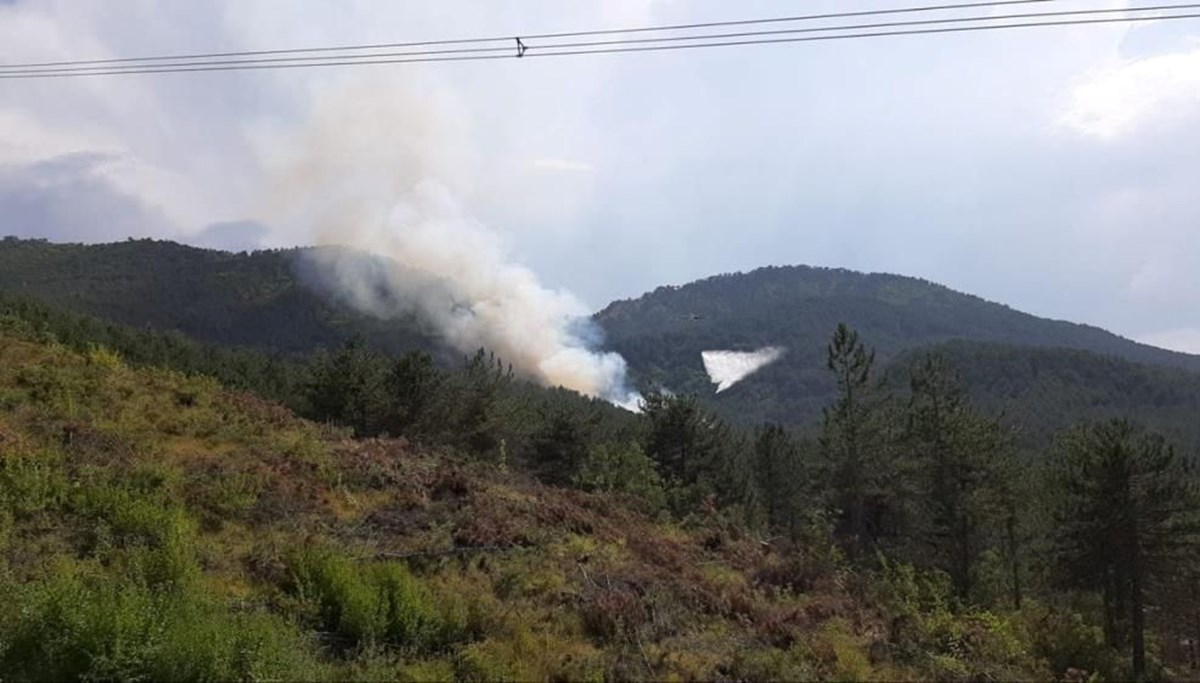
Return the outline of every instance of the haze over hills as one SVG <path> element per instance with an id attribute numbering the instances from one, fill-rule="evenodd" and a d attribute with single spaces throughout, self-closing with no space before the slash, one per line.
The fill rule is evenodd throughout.
<path id="1" fill-rule="evenodd" d="M 1041 441 L 1073 420 L 1130 414 L 1189 443 L 1200 441 L 1190 426 L 1200 422 L 1200 376 L 1176 370 L 1200 371 L 1200 357 L 1143 345 L 1091 326 L 1044 319 L 916 278 L 798 266 L 764 268 L 745 274 L 721 275 L 678 287 L 662 287 L 637 299 L 613 302 L 594 316 L 607 335 L 604 345 L 624 355 L 639 385 L 695 394 L 732 421 L 750 424 L 767 420 L 793 425 L 813 424 L 835 389 L 824 362 L 829 334 L 840 321 L 856 328 L 901 392 L 909 362 L 932 346 L 952 359 L 980 404 L 1020 419 L 1027 432 Z M 448 360 L 456 355 L 414 316 L 388 321 L 357 312 L 324 286 L 301 249 L 234 254 L 148 240 L 86 246 L 8 239 L 0 241 L 0 290 L 28 295 L 60 307 L 132 326 L 177 331 L 202 341 L 293 354 L 335 346 L 356 333 L 379 349 L 393 353 L 416 349 L 435 351 Z M 785 349 L 782 357 L 718 394 L 703 365 L 701 352 L 716 350 L 751 351 L 768 345 Z"/>

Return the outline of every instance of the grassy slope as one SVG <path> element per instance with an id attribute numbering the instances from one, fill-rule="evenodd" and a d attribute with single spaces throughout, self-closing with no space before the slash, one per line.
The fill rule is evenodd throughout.
<path id="1" fill-rule="evenodd" d="M 633 501 L 544 487 L 514 472 L 414 450 L 404 440 L 351 442 L 342 433 L 303 421 L 260 399 L 170 372 L 131 369 L 107 351 L 82 354 L 24 340 L 11 330 L 0 334 L 0 593 L 15 617 L 0 623 L 0 665 L 9 680 L 75 677 L 384 679 L 713 678 L 900 678 L 985 671 L 1005 679 L 1045 673 L 1022 645 L 1020 622 L 983 615 L 941 620 L 922 636 L 897 635 L 897 619 L 921 592 L 859 588 L 819 542 L 786 560 L 705 512 L 681 526 L 650 519 Z"/>

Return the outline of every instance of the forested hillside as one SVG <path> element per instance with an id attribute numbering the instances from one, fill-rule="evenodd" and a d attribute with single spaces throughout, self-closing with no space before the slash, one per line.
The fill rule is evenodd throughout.
<path id="1" fill-rule="evenodd" d="M 761 269 L 747 274 L 715 277 L 677 288 L 661 288 L 634 301 L 616 302 L 595 316 L 608 334 L 606 345 L 624 354 L 643 389 L 659 387 L 682 394 L 693 393 L 730 420 L 747 426 L 764 420 L 801 427 L 814 425 L 836 389 L 825 367 L 826 334 L 840 322 L 849 322 L 871 340 L 887 373 L 903 386 L 910 358 L 920 357 L 928 346 L 942 349 L 966 378 L 973 398 L 1020 421 L 1023 443 L 1044 446 L 1055 431 L 1085 418 L 1132 415 L 1189 445 L 1200 443 L 1200 376 L 1164 368 L 1200 368 L 1198 358 L 1141 345 L 1092 327 L 1041 319 L 913 278 L 798 267 Z M 161 331 L 155 343 L 130 346 L 132 358 L 160 359 L 198 341 L 260 350 L 281 368 L 319 348 L 334 349 L 353 336 L 382 353 L 429 350 L 443 366 L 457 359 L 414 319 L 381 320 L 357 312 L 337 299 L 300 249 L 234 254 L 148 240 L 89 246 L 6 239 L 0 242 L 0 293 L 20 294 L 61 307 L 44 315 L 61 315 L 61 308 L 94 315 L 82 336 L 91 338 L 102 319 L 120 323 L 107 334 Z M 786 356 L 727 391 L 715 396 L 699 355 L 709 349 L 749 350 L 765 345 L 785 346 Z M 279 386 L 270 395 L 294 403 L 296 388 Z M 222 367 L 258 372 L 237 358 L 227 357 Z M 247 383 L 230 369 L 222 378 L 238 387 Z M 978 340 L 986 344 L 940 344 L 950 340 Z M 217 351 L 192 349 L 193 356 Z"/>
<path id="2" fill-rule="evenodd" d="M 1021 441 L 1028 445 L 1045 444 L 1066 424 L 1123 417 L 1133 418 L 1167 435 L 1193 452 L 1200 453 L 1200 373 L 1183 372 L 1167 367 L 1135 363 L 1120 358 L 1080 350 L 1027 347 L 964 341 L 956 341 L 903 352 L 887 368 L 890 384 L 902 392 L 909 379 L 912 367 L 928 354 L 937 354 L 957 369 L 973 400 L 991 412 L 1003 414 L 1007 423 L 1019 427 Z"/>
<path id="3" fill-rule="evenodd" d="M 713 277 L 679 287 L 662 287 L 635 300 L 614 302 L 595 316 L 607 333 L 607 344 L 625 356 L 641 380 L 677 391 L 695 393 L 732 419 L 769 420 L 802 426 L 815 420 L 836 389 L 824 366 L 828 331 L 844 321 L 870 340 L 883 365 L 904 351 L 958 339 L 1006 344 L 1009 356 L 1021 356 L 1021 347 L 1037 348 L 1042 356 L 1056 348 L 1090 351 L 1098 356 L 1067 353 L 1045 366 L 1045 374 L 1018 373 L 1012 381 L 1024 384 L 1019 388 L 984 382 L 971 384 L 973 394 L 998 406 L 1013 391 L 1030 396 L 1046 395 L 1049 385 L 1075 385 L 1070 391 L 1095 395 L 1098 402 L 1130 407 L 1147 392 L 1128 397 L 1118 395 L 1120 381 L 1102 377 L 1104 367 L 1146 378 L 1169 378 L 1169 374 L 1140 370 L 1099 358 L 1107 355 L 1138 363 L 1200 372 L 1200 357 L 1168 351 L 1133 342 L 1093 327 L 1039 318 L 922 280 L 900 276 L 804 267 L 784 267 Z M 765 346 L 785 346 L 786 356 L 727 391 L 715 396 L 700 359 L 702 350 L 751 350 Z M 956 349 L 955 362 L 966 375 L 984 376 L 996 373 L 994 353 L 975 357 L 969 346 Z M 1160 391 L 1173 411 L 1195 403 L 1194 382 L 1184 380 L 1171 389 Z M 1056 428 L 1084 415 L 1065 407 L 1050 414 L 1068 418 Z M 1099 378 L 1096 385 L 1077 384 Z"/>
<path id="4" fill-rule="evenodd" d="M 179 332 L 203 341 L 293 353 L 307 353 L 319 347 L 333 347 L 357 333 L 378 348 L 392 352 L 436 348 L 436 341 L 413 319 L 384 321 L 357 313 L 321 287 L 319 277 L 303 277 L 309 270 L 301 249 L 232 253 L 195 248 L 167 241 L 139 240 L 96 245 L 62 244 L 7 238 L 0 241 L 0 291 L 30 295 L 48 303 L 136 327 Z"/>
<path id="5" fill-rule="evenodd" d="M 497 679 L 938 680 L 1171 677 L 1186 673 L 1187 653 L 1174 645 L 1193 634 L 1192 566 L 1200 559 L 1200 494 L 1187 451 L 1125 419 L 1081 424 L 1057 434 L 1055 447 L 1030 454 L 1006 420 L 976 405 L 948 358 L 956 349 L 911 358 L 905 388 L 881 383 L 873 353 L 853 330 L 835 327 L 825 362 L 837 390 L 812 440 L 771 424 L 745 429 L 719 419 L 690 397 L 650 393 L 639 415 L 568 392 L 525 385 L 484 351 L 448 369 L 421 352 L 387 355 L 357 339 L 301 359 L 207 345 L 170 333 L 136 330 L 12 298 L 0 301 L 0 594 L 15 616 L 0 623 L 0 665 L 7 680 L 114 679 L 493 680 Z M 308 421 L 261 395 L 285 402 Z"/>
<path id="6" fill-rule="evenodd" d="M 914 278 L 797 267 L 761 269 L 748 274 L 719 276 L 680 287 L 663 287 L 638 299 L 613 303 L 595 317 L 607 333 L 606 345 L 624 354 L 643 389 L 659 387 L 682 394 L 693 393 L 733 422 L 749 425 L 766 420 L 799 427 L 814 425 L 836 390 L 824 364 L 828 331 L 841 322 L 849 322 L 870 340 L 888 374 L 904 384 L 910 359 L 938 346 L 967 379 L 973 399 L 1019 420 L 1027 444 L 1045 445 L 1054 431 L 1083 419 L 1121 415 L 1133 416 L 1191 445 L 1200 442 L 1200 375 L 1171 371 L 1200 369 L 1200 358 L 1140 345 L 1095 328 L 1038 318 Z M 198 341 L 261 350 L 280 368 L 318 348 L 334 349 L 353 336 L 382 353 L 429 350 L 443 366 L 457 359 L 414 319 L 381 320 L 356 312 L 333 296 L 301 249 L 234 254 L 147 240 L 90 246 L 7 239 L 0 241 L 0 293 L 23 294 L 56 307 L 94 316 L 82 336 L 90 338 L 102 319 L 123 324 L 105 333 L 166 332 L 153 343 L 130 346 L 131 358 L 155 361 Z M 785 346 L 785 357 L 718 396 L 702 367 L 700 352 L 712 349 L 750 350 L 765 345 Z M 278 387 L 270 395 L 284 401 L 295 395 L 295 387 Z M 222 367 L 261 372 L 230 356 Z M 239 387 L 247 384 L 230 369 L 221 377 Z M 984 344 L 941 344 L 950 340 L 976 340 Z M 194 356 L 218 351 L 193 349 Z"/>

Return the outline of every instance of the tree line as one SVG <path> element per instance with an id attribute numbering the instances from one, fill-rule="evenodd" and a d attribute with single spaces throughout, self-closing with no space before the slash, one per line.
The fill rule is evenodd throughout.
<path id="1" fill-rule="evenodd" d="M 1061 433 L 1043 454 L 1016 448 L 1014 426 L 974 405 L 953 364 L 935 353 L 912 359 L 906 393 L 899 395 L 878 374 L 874 354 L 852 329 L 838 324 L 826 348 L 826 367 L 838 389 L 818 424 L 796 431 L 771 423 L 750 430 L 725 423 L 692 396 L 649 390 L 638 415 L 561 389 L 543 389 L 517 379 L 503 360 L 481 350 L 454 368 L 443 367 L 425 352 L 386 355 L 357 338 L 304 359 L 205 345 L 179 335 L 125 328 L 24 300 L 0 299 L 0 327 L 78 347 L 104 345 L 132 362 L 215 376 L 227 384 L 278 400 L 308 418 L 343 425 L 362 437 L 397 436 L 501 466 L 520 468 L 553 485 L 614 492 L 683 522 L 695 515 L 716 515 L 782 553 L 812 554 L 827 538 L 848 566 L 867 575 L 899 562 L 945 581 L 955 609 L 1020 609 L 1030 599 L 1069 610 L 1101 630 L 1108 649 L 1127 658 L 1127 673 L 1140 678 L 1151 672 L 1153 653 L 1183 639 L 1200 640 L 1200 598 L 1193 587 L 1200 565 L 1200 495 L 1192 462 L 1160 435 L 1122 418 L 1078 425 Z"/>

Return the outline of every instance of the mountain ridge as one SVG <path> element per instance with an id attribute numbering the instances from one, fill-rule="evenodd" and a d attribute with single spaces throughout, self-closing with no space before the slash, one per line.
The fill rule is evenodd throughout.
<path id="1" fill-rule="evenodd" d="M 958 290 L 925 278 L 894 273 L 857 271 L 845 268 L 796 264 L 764 266 L 747 271 L 738 271 L 710 276 L 680 285 L 663 285 L 637 297 L 615 300 L 596 313 L 594 317 L 603 324 L 619 330 L 625 316 L 621 309 L 643 307 L 658 299 L 661 306 L 664 299 L 680 299 L 694 290 L 700 295 L 687 301 L 690 305 L 711 306 L 721 293 L 715 290 L 735 280 L 774 279 L 792 274 L 815 275 L 828 275 L 893 286 L 887 290 L 880 286 L 877 298 L 893 304 L 909 303 L 916 297 L 904 298 L 901 286 L 925 288 L 933 295 L 960 299 L 993 309 L 998 313 L 1094 336 L 1110 345 L 1132 345 L 1143 357 L 1130 359 L 1157 364 L 1180 366 L 1193 371 L 1200 371 L 1200 355 L 1165 349 L 1124 337 L 1096 325 L 1034 315 L 1003 303 Z M 799 290 L 786 293 L 806 299 L 819 298 L 819 294 L 838 294 L 834 292 L 819 293 Z M 778 293 L 778 282 L 763 288 L 758 294 L 770 296 Z M 692 311 L 690 315 L 703 317 L 712 311 Z M 1102 348 L 1088 348 L 1101 353 L 1112 351 Z M 1118 355 L 1129 356 L 1118 349 L 1113 349 Z"/>
<path id="2" fill-rule="evenodd" d="M 974 378 L 976 400 L 1001 410 L 1005 404 L 1001 389 L 1028 397 L 1040 439 L 1074 420 L 1102 415 L 1115 406 L 1161 428 L 1195 415 L 1200 386 L 1186 380 L 1200 374 L 1200 358 L 1135 342 L 1093 326 L 1042 318 L 917 277 L 808 266 L 770 266 L 743 273 L 720 274 L 682 285 L 665 285 L 632 299 L 614 301 L 591 317 L 604 331 L 606 348 L 624 355 L 634 380 L 643 390 L 660 387 L 676 393 L 692 394 L 733 422 L 750 423 L 769 421 L 798 427 L 815 424 L 834 394 L 833 382 L 824 366 L 828 335 L 840 323 L 850 324 L 877 353 L 879 373 L 903 377 L 912 358 L 956 344 L 951 354 L 965 377 Z M 432 351 L 448 362 L 457 356 L 414 316 L 384 320 L 354 311 L 311 271 L 313 247 L 236 253 L 197 248 L 166 241 L 139 240 L 99 245 L 64 244 L 0 238 L 0 291 L 37 298 L 53 306 L 128 326 L 178 332 L 202 342 L 298 356 L 357 337 L 385 352 Z M 700 356 L 707 350 L 752 350 L 765 346 L 784 346 L 785 356 L 717 395 Z M 1042 418 L 1053 400 L 1065 402 L 1071 410 L 1048 421 Z M 1011 370 L 1026 383 L 1014 389 L 997 378 Z M 1038 374 L 1023 369 L 1038 363 L 1049 370 Z M 1186 379 L 1176 382 L 1169 374 L 1183 370 Z M 1132 400 L 1126 387 L 1138 388 Z"/>

